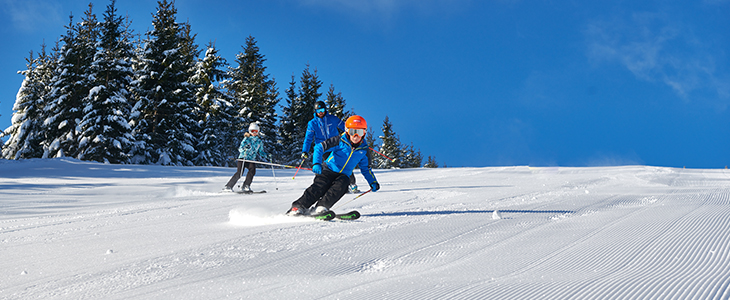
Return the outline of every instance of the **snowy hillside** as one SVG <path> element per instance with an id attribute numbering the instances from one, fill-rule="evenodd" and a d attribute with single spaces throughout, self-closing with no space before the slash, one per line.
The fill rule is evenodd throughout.
<path id="1" fill-rule="evenodd" d="M 280 216 L 311 182 L 311 172 L 300 172 L 294 180 L 292 170 L 259 169 L 252 188 L 269 190 L 266 194 L 248 195 L 218 193 L 235 169 L 96 164 L 66 159 L 0 161 L 0 299 L 700 299 L 729 299 L 730 289 L 730 173 L 726 170 L 697 170 L 636 166 L 595 168 L 538 168 L 518 167 L 376 170 L 382 189 L 339 207 L 339 211 L 359 210 L 363 216 L 357 221 L 320 221 Z M 341 203 L 355 198 L 348 193 Z M 366 185 L 358 173 L 358 183 Z"/>

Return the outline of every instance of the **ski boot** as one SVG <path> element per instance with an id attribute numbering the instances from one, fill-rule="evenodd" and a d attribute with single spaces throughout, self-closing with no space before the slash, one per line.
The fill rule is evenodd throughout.
<path id="1" fill-rule="evenodd" d="M 291 216 L 298 216 L 305 215 L 306 213 L 306 209 L 301 206 L 297 205 L 293 205 L 286 213 L 286 215 Z"/>

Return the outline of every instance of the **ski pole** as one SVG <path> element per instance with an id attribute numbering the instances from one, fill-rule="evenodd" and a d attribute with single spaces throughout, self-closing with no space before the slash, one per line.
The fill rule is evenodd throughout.
<path id="1" fill-rule="evenodd" d="M 248 160 L 238 159 L 242 161 L 248 162 L 265 165 L 270 165 L 285 168 L 289 168 L 294 169 L 298 167 L 287 165 L 285 165 L 273 163 L 264 162 L 260 161 Z M 302 168 L 300 169 L 311 170 L 311 168 L 310 168 Z"/>
<path id="2" fill-rule="evenodd" d="M 297 166 L 297 170 L 294 175 L 292 179 L 296 179 L 295 178 L 298 172 L 301 168 L 302 165 L 306 158 L 303 158 L 298 167 Z"/>
<path id="3" fill-rule="evenodd" d="M 278 184 L 277 182 L 275 173 L 273 164 L 269 165 L 271 166 L 273 176 L 275 184 L 275 189 L 278 190 Z"/>
<path id="4" fill-rule="evenodd" d="M 391 161 L 392 162 L 394 162 L 394 160 L 388 157 L 376 150 L 371 147 L 368 148 L 373 151 L 387 159 Z"/>
<path id="5" fill-rule="evenodd" d="M 338 205 L 331 210 L 333 210 L 351 202 L 355 200 L 372 191 L 372 189 L 369 190 L 364 192 L 358 195 L 352 199 L 346 202 L 342 203 Z"/>

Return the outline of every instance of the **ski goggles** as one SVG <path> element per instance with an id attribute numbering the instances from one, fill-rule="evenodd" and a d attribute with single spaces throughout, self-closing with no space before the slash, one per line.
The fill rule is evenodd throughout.
<path id="1" fill-rule="evenodd" d="M 253 134 L 258 134 L 259 132 L 259 130 L 250 130 L 249 132 Z"/>
<path id="2" fill-rule="evenodd" d="M 349 128 L 348 127 L 347 132 L 350 136 L 357 136 L 361 137 L 364 136 L 365 132 L 365 129 L 361 129 Z"/>
<path id="3" fill-rule="evenodd" d="M 317 109 L 315 110 L 317 114 L 324 113 L 326 112 L 326 109 L 324 108 L 319 108 L 321 109 Z"/>

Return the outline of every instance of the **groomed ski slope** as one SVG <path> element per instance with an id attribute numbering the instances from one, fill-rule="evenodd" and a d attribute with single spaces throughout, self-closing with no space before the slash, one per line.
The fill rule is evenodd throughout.
<path id="1" fill-rule="evenodd" d="M 301 172 L 292 180 L 293 170 L 259 169 L 252 188 L 269 193 L 252 195 L 218 193 L 235 169 L 223 168 L 108 165 L 65 159 L 40 160 L 0 161 L 0 298 L 5 299 L 730 299 L 730 176 L 729 170 L 679 169 L 643 166 L 576 168 L 547 168 L 513 167 L 375 170 L 383 190 L 368 194 L 340 207 L 341 212 L 358 209 L 363 216 L 357 221 L 318 221 L 281 215 L 312 181 L 311 172 Z M 357 174 L 361 189 L 367 186 L 362 176 Z M 347 194 L 340 203 L 355 197 Z"/>

